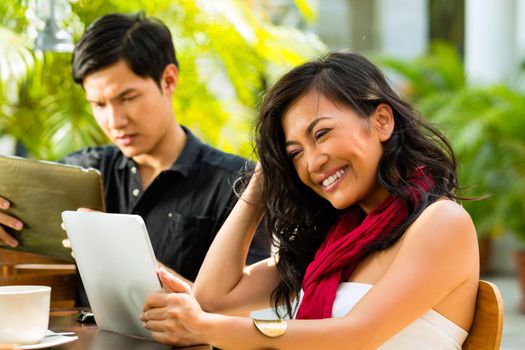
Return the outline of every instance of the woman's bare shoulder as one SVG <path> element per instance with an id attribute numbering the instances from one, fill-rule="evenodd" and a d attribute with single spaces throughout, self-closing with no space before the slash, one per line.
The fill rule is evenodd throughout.
<path id="1" fill-rule="evenodd" d="M 475 228 L 471 218 L 467 211 L 458 203 L 449 199 L 440 199 L 427 207 L 408 229 L 406 233 L 407 239 L 421 240 L 426 243 L 435 243 L 456 245 L 456 249 L 470 246 L 477 249 L 477 241 Z"/>
<path id="2" fill-rule="evenodd" d="M 453 224 L 460 224 L 473 225 L 471 218 L 469 214 L 464 208 L 464 207 L 455 201 L 448 199 L 440 199 L 427 207 L 423 211 L 419 219 L 423 221 L 436 221 L 445 220 L 449 221 Z"/>

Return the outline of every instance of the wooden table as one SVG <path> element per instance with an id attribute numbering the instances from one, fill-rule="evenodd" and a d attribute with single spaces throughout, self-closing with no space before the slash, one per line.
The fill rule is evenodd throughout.
<path id="1" fill-rule="evenodd" d="M 78 322 L 74 319 L 74 315 L 78 312 L 78 309 L 52 309 L 50 317 L 49 329 L 56 332 L 60 332 L 71 331 L 75 332 L 79 339 L 69 343 L 54 347 L 51 349 L 70 350 L 131 350 L 163 350 L 172 349 L 172 347 L 151 341 L 126 336 L 101 330 L 94 324 L 83 324 Z M 181 349 L 196 350 L 210 350 L 211 346 L 203 346 L 184 347 Z"/>

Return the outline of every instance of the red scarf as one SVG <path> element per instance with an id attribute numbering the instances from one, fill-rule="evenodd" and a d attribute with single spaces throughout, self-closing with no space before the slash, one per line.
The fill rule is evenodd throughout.
<path id="1" fill-rule="evenodd" d="M 400 198 L 390 195 L 387 199 L 363 218 L 363 211 L 356 205 L 350 207 L 338 220 L 330 230 L 325 240 L 316 253 L 314 259 L 309 265 L 306 271 L 302 286 L 304 294 L 297 314 L 295 319 L 320 319 L 332 317 L 332 308 L 335 298 L 337 289 L 340 283 L 346 281 L 357 266 L 363 259 L 366 252 L 372 243 L 383 240 L 397 227 L 405 221 L 408 216 L 406 206 Z M 424 191 L 428 191 L 433 182 L 420 167 L 416 172 L 416 176 L 410 179 L 411 183 L 419 185 Z M 421 200 L 420 195 L 414 188 L 410 187 L 410 199 L 416 207 Z"/>

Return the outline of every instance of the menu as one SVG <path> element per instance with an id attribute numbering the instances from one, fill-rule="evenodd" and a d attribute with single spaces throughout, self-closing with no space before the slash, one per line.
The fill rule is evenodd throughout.
<path id="1" fill-rule="evenodd" d="M 67 210 L 74 210 L 83 207 L 101 211 L 105 210 L 103 191 L 102 178 L 98 170 L 85 168 L 57 163 L 10 156 L 0 156 L 0 196 L 11 202 L 11 207 L 3 212 L 20 220 L 24 223 L 24 227 L 20 232 L 4 226 L 4 229 L 19 241 L 19 246 L 15 248 L 4 246 L 2 248 L 37 254 L 55 258 L 68 262 L 73 262 L 70 250 L 63 247 L 62 242 L 67 236 L 61 225 L 61 212 Z"/>

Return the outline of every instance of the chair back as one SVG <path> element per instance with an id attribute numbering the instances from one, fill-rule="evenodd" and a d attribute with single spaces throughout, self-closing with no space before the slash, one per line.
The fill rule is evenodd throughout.
<path id="1" fill-rule="evenodd" d="M 74 264 L 67 264 L 63 261 L 43 256 L 12 250 L 0 249 L 0 286 L 17 285 L 45 285 L 51 287 L 51 308 L 64 308 L 73 307 L 75 303 L 76 286 L 77 282 L 76 273 L 76 268 Z"/>
<path id="2" fill-rule="evenodd" d="M 497 286 L 490 282 L 480 280 L 478 290 L 473 323 L 470 329 L 469 334 L 464 343 L 462 349 L 489 350 L 496 350 L 500 349 L 501 337 L 502 337 L 504 313 L 502 296 Z"/>

